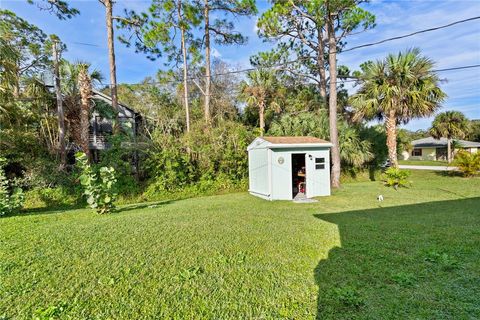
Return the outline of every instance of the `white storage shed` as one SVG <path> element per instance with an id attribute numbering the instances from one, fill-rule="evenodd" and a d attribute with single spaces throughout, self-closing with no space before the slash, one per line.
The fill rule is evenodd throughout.
<path id="1" fill-rule="evenodd" d="M 289 200 L 330 195 L 330 150 L 332 143 L 315 137 L 258 137 L 248 146 L 249 168 L 249 192 L 253 195 L 269 200 Z"/>

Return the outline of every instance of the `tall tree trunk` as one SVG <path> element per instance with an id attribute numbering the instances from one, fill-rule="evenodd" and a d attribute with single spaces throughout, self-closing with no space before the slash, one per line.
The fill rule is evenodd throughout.
<path id="1" fill-rule="evenodd" d="M 114 45 L 114 34 L 112 20 L 112 10 L 113 0 L 103 0 L 106 10 L 107 41 L 108 43 L 109 64 L 110 74 L 110 81 L 111 95 L 112 107 L 116 115 L 116 123 L 114 127 L 114 133 L 118 133 L 119 129 L 120 123 L 119 123 L 117 90 L 116 71 L 116 67 Z"/>
<path id="2" fill-rule="evenodd" d="M 54 83 L 56 95 L 57 107 L 58 134 L 58 150 L 60 158 L 60 164 L 59 169 L 62 170 L 65 168 L 66 162 L 66 155 L 65 132 L 65 119 L 63 105 L 63 101 L 62 97 L 60 84 L 59 63 L 59 54 L 57 45 L 58 45 L 57 41 L 53 41 L 54 69 L 54 75 L 55 79 Z"/>
<path id="3" fill-rule="evenodd" d="M 452 162 L 452 156 L 451 139 L 449 136 L 447 139 L 447 162 L 450 163 Z"/>
<path id="4" fill-rule="evenodd" d="M 260 135 L 262 136 L 264 135 L 265 125 L 264 117 L 265 107 L 265 102 L 263 99 L 259 104 L 259 113 L 260 131 Z"/>
<path id="5" fill-rule="evenodd" d="M 209 12 L 209 0 L 205 0 L 204 14 L 205 24 L 205 57 L 206 61 L 205 82 L 205 97 L 204 104 L 205 102 L 204 109 L 205 120 L 208 126 L 211 121 L 210 100 L 211 80 L 211 76 L 210 47 Z"/>
<path id="6" fill-rule="evenodd" d="M 183 60 L 183 75 L 184 97 L 185 114 L 186 120 L 186 131 L 190 133 L 190 112 L 189 108 L 188 85 L 188 71 L 187 56 L 187 52 L 185 40 L 185 29 L 181 26 L 181 41 Z M 181 21 L 181 17 L 182 3 L 180 0 L 178 3 L 178 20 Z"/>
<path id="7" fill-rule="evenodd" d="M 90 158 L 89 141 L 90 112 L 91 83 L 90 77 L 88 73 L 88 69 L 86 66 L 82 66 L 79 73 L 78 80 L 78 84 L 80 91 L 81 98 L 80 117 L 80 127 L 81 147 L 83 152 Z"/>
<path id="8" fill-rule="evenodd" d="M 337 66 L 336 55 L 337 43 L 334 26 L 334 16 L 329 12 L 327 25 L 328 27 L 329 53 L 329 73 L 330 77 L 329 90 L 329 118 L 330 140 L 332 144 L 331 153 L 332 162 L 331 183 L 332 187 L 336 188 L 340 187 L 340 172 L 341 168 L 340 159 L 340 154 L 337 121 L 337 90 L 336 86 L 337 78 Z"/>
<path id="9" fill-rule="evenodd" d="M 397 151 L 397 145 L 396 122 L 396 115 L 394 110 L 390 110 L 386 118 L 385 123 L 387 139 L 388 156 L 390 163 L 392 167 L 398 168 Z"/>
<path id="10" fill-rule="evenodd" d="M 326 81 L 325 58 L 324 53 L 325 47 L 322 27 L 318 27 L 317 32 L 318 41 L 317 56 L 317 65 L 320 78 L 319 88 L 320 90 L 320 95 L 325 102 L 326 98 Z"/>

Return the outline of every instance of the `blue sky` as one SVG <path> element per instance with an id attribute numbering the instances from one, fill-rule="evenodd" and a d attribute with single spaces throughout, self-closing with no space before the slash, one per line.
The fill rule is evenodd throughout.
<path id="1" fill-rule="evenodd" d="M 94 68 L 98 69 L 108 76 L 108 63 L 104 17 L 105 11 L 97 0 L 68 1 L 81 11 L 81 15 L 70 20 L 62 21 L 46 12 L 40 10 L 34 5 L 28 5 L 25 0 L 0 0 L 0 7 L 14 11 L 18 15 L 41 28 L 48 34 L 55 33 L 67 44 L 68 52 L 64 56 L 70 60 L 82 60 L 90 62 Z M 480 19 L 448 28 L 345 53 L 339 55 L 339 63 L 346 65 L 353 70 L 366 60 L 380 59 L 389 53 L 419 46 L 424 54 L 436 61 L 436 68 L 440 69 L 467 65 L 480 64 Z M 377 28 L 348 38 L 348 47 L 371 42 L 424 29 L 475 16 L 480 16 L 480 1 L 383 1 L 375 0 L 364 7 L 377 16 Z M 480 68 L 445 72 L 440 73 L 441 78 L 446 80 L 442 85 L 443 90 L 449 95 L 441 110 L 458 110 L 463 112 L 470 118 L 480 119 Z M 249 37 L 248 45 L 240 47 L 215 47 L 214 52 L 216 56 L 238 67 L 249 67 L 249 57 L 259 51 L 269 49 L 273 44 L 265 43 L 257 37 L 255 27 L 256 17 L 239 19 L 235 21 L 238 30 Z M 118 82 L 136 83 L 148 76 L 153 76 L 159 68 L 164 68 L 161 61 L 149 61 L 143 54 L 136 54 L 132 48 L 128 48 L 117 42 L 116 47 Z M 114 14 L 120 15 L 124 8 L 142 10 L 149 6 L 149 1 L 118 0 Z M 432 118 L 412 120 L 406 127 L 413 130 L 429 128 Z M 269 5 L 267 1 L 259 0 L 258 5 L 261 13 Z M 88 43 L 96 46 L 82 45 L 78 43 Z M 349 88 L 353 94 L 355 88 Z"/>

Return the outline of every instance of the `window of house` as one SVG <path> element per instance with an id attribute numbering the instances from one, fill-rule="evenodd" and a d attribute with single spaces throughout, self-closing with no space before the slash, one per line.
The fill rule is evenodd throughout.
<path id="1" fill-rule="evenodd" d="M 422 149 L 413 149 L 412 152 L 412 156 L 422 156 Z"/>
<path id="2" fill-rule="evenodd" d="M 315 158 L 315 169 L 318 170 L 325 169 L 325 158 Z"/>

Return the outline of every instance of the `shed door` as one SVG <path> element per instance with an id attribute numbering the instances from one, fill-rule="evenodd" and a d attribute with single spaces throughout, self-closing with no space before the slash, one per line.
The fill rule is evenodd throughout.
<path id="1" fill-rule="evenodd" d="M 328 184 L 328 177 L 329 173 L 328 166 L 328 160 L 324 154 L 313 153 L 311 154 L 306 154 L 306 194 L 307 198 L 315 197 L 326 193 L 326 191 L 322 189 L 323 185 L 325 182 Z M 327 184 L 326 188 L 330 188 Z"/>

